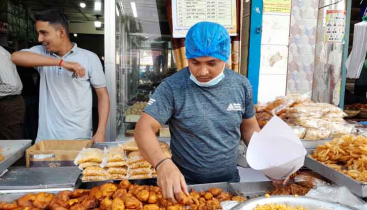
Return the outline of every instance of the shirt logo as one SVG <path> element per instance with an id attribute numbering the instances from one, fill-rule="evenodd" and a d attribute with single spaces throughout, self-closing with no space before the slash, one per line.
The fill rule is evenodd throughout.
<path id="1" fill-rule="evenodd" d="M 154 99 L 150 99 L 148 103 L 147 104 L 147 105 L 151 105 L 157 100 Z"/>
<path id="2" fill-rule="evenodd" d="M 242 111 L 242 107 L 241 104 L 237 103 L 230 103 L 227 109 L 227 111 Z"/>

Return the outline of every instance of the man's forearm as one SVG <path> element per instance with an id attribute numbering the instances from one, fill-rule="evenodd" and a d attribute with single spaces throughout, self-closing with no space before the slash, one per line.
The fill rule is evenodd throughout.
<path id="1" fill-rule="evenodd" d="M 155 133 L 149 124 L 143 123 L 139 123 L 139 121 L 135 128 L 135 132 L 134 137 L 136 142 L 143 157 L 154 167 L 162 160 L 167 157 L 162 151 Z"/>
<path id="2" fill-rule="evenodd" d="M 97 132 L 105 132 L 107 124 L 110 108 L 109 96 L 107 90 L 107 89 L 101 93 L 99 95 L 97 91 L 98 103 L 98 108 L 99 120 Z"/>
<path id="3" fill-rule="evenodd" d="M 13 63 L 19 66 L 29 67 L 46 66 L 55 66 L 59 65 L 60 59 L 59 59 L 48 57 L 34 53 L 30 52 L 18 51 L 20 52 L 17 52 L 13 53 L 11 59 Z"/>

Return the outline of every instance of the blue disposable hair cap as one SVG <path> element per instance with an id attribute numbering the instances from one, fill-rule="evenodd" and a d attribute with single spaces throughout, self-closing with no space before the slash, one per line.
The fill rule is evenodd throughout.
<path id="1" fill-rule="evenodd" d="M 186 55 L 187 59 L 202 57 L 208 56 L 209 57 L 213 57 L 222 60 L 226 63 L 231 53 L 230 46 L 230 37 L 226 29 L 221 25 L 216 23 L 210 22 L 199 22 L 190 28 L 186 36 L 185 42 L 186 50 Z"/>

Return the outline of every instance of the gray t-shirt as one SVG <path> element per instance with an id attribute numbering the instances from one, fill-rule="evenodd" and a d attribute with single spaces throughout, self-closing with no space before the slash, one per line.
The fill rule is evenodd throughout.
<path id="1" fill-rule="evenodd" d="M 76 62 L 82 65 L 86 70 L 84 78 L 72 78 L 73 73 L 59 66 L 50 66 L 36 67 L 40 74 L 40 91 L 39 114 L 39 127 L 36 141 L 44 140 L 57 139 L 73 140 L 74 139 L 90 139 L 92 136 L 92 93 L 91 86 L 98 88 L 106 87 L 106 81 L 101 62 L 96 54 L 87 50 L 78 47 L 75 43 L 73 48 L 61 58 L 69 62 Z M 21 50 L 39 54 L 44 56 L 61 59 L 58 55 L 46 51 L 45 47 L 39 45 L 29 49 Z"/>
<path id="2" fill-rule="evenodd" d="M 240 127 L 243 119 L 247 119 L 253 117 L 255 113 L 252 97 L 252 88 L 247 78 L 228 69 L 224 70 L 225 78 L 216 85 L 211 87 L 200 87 L 190 80 L 190 70 L 186 68 L 164 80 L 158 88 L 156 89 L 144 111 L 158 121 L 162 125 L 168 123 L 170 127 L 172 158 L 185 177 L 187 182 L 191 184 L 205 183 L 225 181 L 239 181 L 238 171 L 236 165 L 237 150 L 241 136 Z"/>

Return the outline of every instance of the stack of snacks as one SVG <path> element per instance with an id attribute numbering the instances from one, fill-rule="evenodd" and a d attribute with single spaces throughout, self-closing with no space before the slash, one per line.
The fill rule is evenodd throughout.
<path id="1" fill-rule="evenodd" d="M 152 178 L 152 167 L 142 156 L 139 151 L 133 151 L 128 154 L 127 164 L 128 162 L 128 170 L 129 178 L 132 179 L 137 179 Z"/>
<path id="2" fill-rule="evenodd" d="M 113 179 L 118 180 L 120 180 L 126 178 L 127 172 L 127 163 L 125 160 L 125 155 L 124 151 L 122 147 L 109 147 L 105 155 L 105 158 L 107 162 L 106 166 L 107 168 L 107 172 L 111 175 Z"/>
<path id="3" fill-rule="evenodd" d="M 89 148 L 87 149 L 83 149 L 79 154 L 74 163 L 79 166 L 79 168 L 83 170 L 83 175 L 82 180 L 85 181 L 98 181 L 111 179 L 110 174 L 104 169 L 100 167 L 101 164 L 103 160 L 103 151 L 99 149 L 93 148 Z"/>

